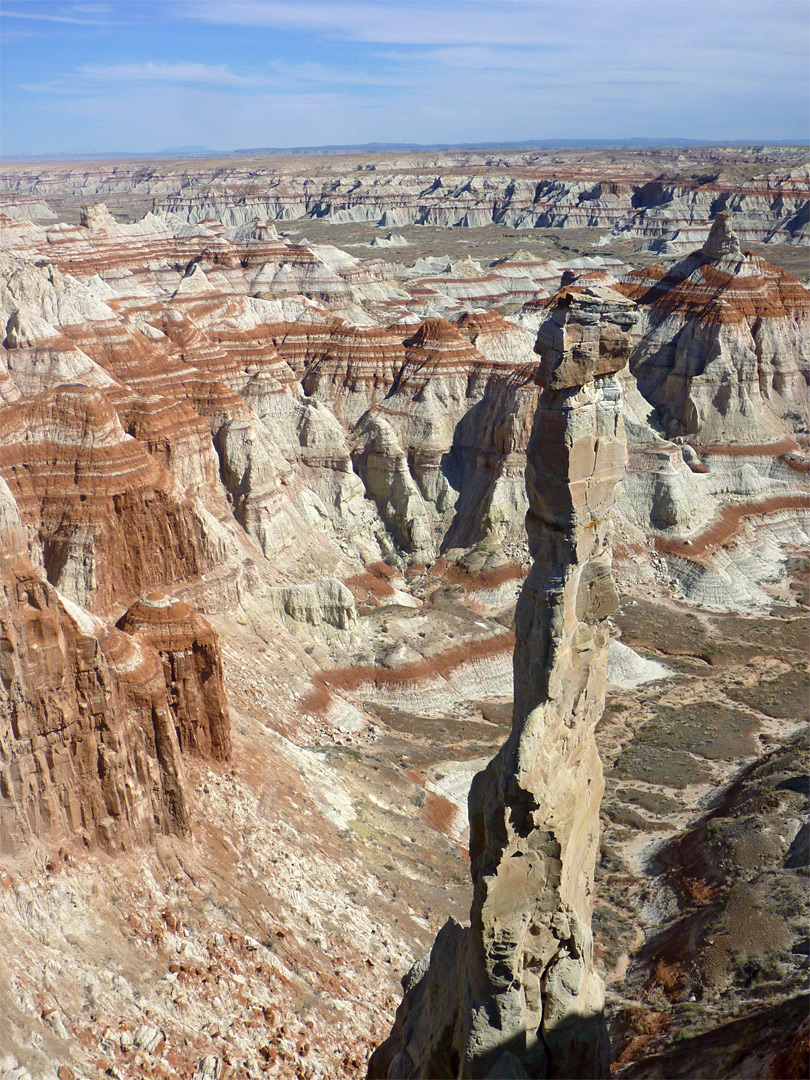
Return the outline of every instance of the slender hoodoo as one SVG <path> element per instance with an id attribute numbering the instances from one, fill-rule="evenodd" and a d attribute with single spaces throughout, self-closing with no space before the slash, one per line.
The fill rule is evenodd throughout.
<path id="1" fill-rule="evenodd" d="M 469 927 L 450 920 L 439 933 L 430 955 L 418 962 L 403 981 L 405 992 L 391 1035 L 373 1054 L 368 1071 L 371 1078 L 506 1077 L 607 1077 L 610 1051 L 603 1016 L 603 987 L 592 965 L 591 909 L 603 777 L 593 732 L 604 708 L 608 618 L 618 604 L 611 572 L 611 514 L 627 462 L 619 383 L 614 377 L 628 360 L 636 306 L 606 288 L 577 293 L 564 292 L 538 335 L 540 397 L 528 451 L 526 480 L 529 503 L 527 526 L 533 566 L 517 605 L 514 666 L 515 696 L 512 733 L 500 752 L 475 779 L 469 797 L 471 874 L 474 888 Z"/>

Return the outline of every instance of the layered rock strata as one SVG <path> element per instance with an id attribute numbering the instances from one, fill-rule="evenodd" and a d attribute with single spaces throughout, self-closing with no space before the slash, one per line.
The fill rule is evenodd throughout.
<path id="1" fill-rule="evenodd" d="M 474 892 L 468 927 L 449 920 L 438 936 L 429 958 L 419 961 L 403 981 L 405 993 L 392 1033 L 371 1059 L 369 1077 L 597 1077 L 609 1074 L 601 981 L 593 969 L 590 922 L 602 771 L 593 735 L 604 706 L 609 616 L 618 603 L 611 573 L 611 515 L 627 460 L 619 386 L 614 376 L 630 356 L 634 306 L 611 293 L 588 290 L 581 294 L 564 294 L 539 336 L 541 394 L 529 445 L 526 478 L 529 501 L 527 524 L 533 564 L 516 609 L 515 696 L 512 733 L 498 755 L 474 780 L 469 799 L 471 872 Z"/>
<path id="2" fill-rule="evenodd" d="M 668 269 L 654 264 L 626 275 L 616 288 L 640 304 L 640 337 L 629 364 L 643 395 L 656 408 L 662 425 L 670 436 L 688 436 L 702 446 L 730 444 L 772 444 L 810 428 L 810 401 L 806 375 L 810 359 L 810 298 L 805 288 L 785 270 L 742 250 L 729 213 L 718 213 L 705 245 Z"/>
<path id="3" fill-rule="evenodd" d="M 222 662 L 217 634 L 206 620 L 187 603 L 158 592 L 149 592 L 133 605 L 117 624 L 119 628 L 158 651 L 162 660 L 169 701 L 181 750 L 217 760 L 227 760 L 231 752 L 230 719 L 225 693 Z"/>
<path id="4" fill-rule="evenodd" d="M 0 851 L 8 855 L 22 851 L 36 837 L 56 844 L 72 838 L 113 851 L 154 839 L 156 833 L 184 833 L 189 826 L 178 742 L 169 706 L 163 669 L 157 653 L 72 604 L 38 574 L 29 560 L 24 530 L 8 485 L 0 477 Z"/>
<path id="5" fill-rule="evenodd" d="M 0 413 L 0 472 L 12 491 L 23 521 L 32 533 L 32 550 L 45 568 L 49 581 L 77 603 L 99 610 L 111 609 L 120 598 L 129 599 L 144 587 L 197 574 L 217 561 L 196 507 L 177 490 L 170 475 L 145 450 L 141 443 L 127 436 L 104 393 L 79 384 L 67 384 L 18 405 L 11 405 Z"/>
<path id="6" fill-rule="evenodd" d="M 369 222 L 388 228 L 413 224 L 470 227 L 494 224 L 518 229 L 588 227 L 611 228 L 613 236 L 636 238 L 682 250 L 705 235 L 717 210 L 732 211 L 740 217 L 747 241 L 807 243 L 808 173 L 804 149 L 773 146 L 612 151 L 591 153 L 576 151 L 447 152 L 310 159 L 306 167 L 298 157 L 263 156 L 260 150 L 239 159 L 52 164 L 6 164 L 0 173 L 0 209 L 12 216 L 52 217 L 54 208 L 77 208 L 82 202 L 104 196 L 124 212 L 156 205 L 192 222 L 210 223 L 214 218 L 262 238 L 273 236 L 263 218 L 288 221 L 305 217 L 330 223 Z"/>

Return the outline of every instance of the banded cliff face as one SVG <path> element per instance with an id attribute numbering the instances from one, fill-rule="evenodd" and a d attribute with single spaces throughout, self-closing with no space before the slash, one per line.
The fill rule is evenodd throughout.
<path id="1" fill-rule="evenodd" d="M 386 398 L 368 411 L 356 429 L 353 464 L 397 541 L 417 559 L 432 560 L 440 549 L 470 547 L 478 543 L 490 549 L 515 538 L 524 509 L 521 477 L 529 425 L 536 394 L 532 381 L 534 368 L 524 342 L 511 349 L 508 360 L 487 358 L 471 343 L 469 323 L 454 324 L 439 318 L 425 320 L 404 342 L 404 361 Z M 509 339 L 510 329 L 501 335 Z"/>
<path id="2" fill-rule="evenodd" d="M 529 445 L 526 478 L 530 509 L 526 519 L 533 564 L 516 612 L 515 697 L 512 733 L 503 748 L 473 783 L 469 799 L 471 872 L 474 892 L 468 927 L 449 921 L 438 936 L 430 957 L 418 963 L 403 982 L 405 993 L 391 1037 L 374 1053 L 369 1070 L 370 1077 L 586 1077 L 607 1075 L 608 1048 L 602 1015 L 602 988 L 592 965 L 591 904 L 603 775 L 593 736 L 604 706 L 608 618 L 617 603 L 611 572 L 611 514 L 627 461 L 619 385 L 614 376 L 629 358 L 635 306 L 610 293 L 591 290 L 564 296 L 538 336 L 542 386 Z"/>
<path id="3" fill-rule="evenodd" d="M 257 216 L 287 221 L 306 217 L 334 223 L 365 222 L 388 226 L 420 225 L 478 227 L 490 224 L 518 228 L 610 227 L 617 234 L 681 247 L 704 237 L 716 210 L 732 210 L 743 223 L 746 240 L 807 243 L 808 180 L 806 158 L 801 148 L 704 148 L 591 153 L 578 151 L 401 153 L 309 159 L 256 155 L 218 161 L 154 161 L 5 166 L 0 175 L 0 207 L 11 215 L 48 216 L 53 207 L 101 197 L 130 206 L 139 203 L 144 210 L 153 204 L 190 222 L 207 222 L 216 217 L 230 226 L 248 226 Z"/>
<path id="4" fill-rule="evenodd" d="M 185 834 L 190 826 L 180 753 L 190 750 L 221 761 L 230 755 L 230 722 L 224 688 L 218 639 L 209 625 L 189 605 L 157 595 L 142 599 L 116 629 L 62 596 L 29 562 L 25 531 L 8 487 L 0 478 L 0 851 L 16 855 L 35 839 L 54 844 L 73 840 L 115 851 L 153 840 L 157 833 Z"/>
<path id="5" fill-rule="evenodd" d="M 463 313 L 458 322 L 433 317 L 415 323 L 409 293 L 398 290 L 371 260 L 362 262 L 332 248 L 310 249 L 273 238 L 264 227 L 190 226 L 153 214 L 132 225 L 117 225 L 103 207 L 87 208 L 79 226 L 58 226 L 19 240 L 29 255 L 8 255 L 4 269 L 8 391 L 28 398 L 70 382 L 95 387 L 117 414 L 122 429 L 173 475 L 180 493 L 189 491 L 219 518 L 230 508 L 265 556 L 274 559 L 285 546 L 291 528 L 302 535 L 318 518 L 332 544 L 350 534 L 367 562 L 400 550 L 415 561 L 432 561 L 443 548 L 519 543 L 525 506 L 521 472 L 533 405 L 531 335 L 492 313 Z M 221 550 L 194 555 L 200 573 L 223 559 Z M 32 265 L 31 254 L 55 260 L 47 268 Z M 356 324 L 361 310 L 366 320 L 370 311 L 382 325 Z M 162 582 L 143 580 L 134 593 Z M 342 316 L 320 306 L 326 299 Z M 390 324 L 392 312 L 407 321 Z"/>
<path id="6" fill-rule="evenodd" d="M 688 436 L 703 446 L 718 444 L 770 444 L 810 429 L 810 400 L 806 373 L 810 364 L 810 298 L 806 289 L 786 271 L 742 250 L 728 213 L 717 214 L 705 245 L 668 269 L 654 265 L 628 274 L 616 288 L 640 304 L 640 338 L 629 364 L 642 393 L 657 410 L 663 427 L 670 436 Z"/>
<path id="7" fill-rule="evenodd" d="M 333 288 L 311 268 L 328 266 L 306 249 L 295 250 L 254 228 L 249 235 L 222 236 L 223 229 L 178 229 L 154 220 L 119 227 L 102 207 L 88 209 L 79 225 L 28 235 L 28 254 L 5 256 L 3 266 L 0 473 L 16 540 L 8 549 L 5 637 L 2 751 L 4 831 L 9 848 L 31 837 L 60 841 L 74 836 L 115 850 L 188 825 L 180 755 L 190 753 L 221 762 L 230 755 L 229 721 L 218 642 L 209 623 L 166 590 L 201 590 L 222 611 L 238 581 L 253 572 L 273 581 L 274 566 L 247 561 L 283 554 L 280 579 L 287 586 L 305 554 L 309 577 L 329 566 L 349 577 L 358 567 L 346 550 L 372 561 L 395 548 L 388 535 L 407 522 L 403 550 L 432 558 L 453 519 L 457 489 L 438 490 L 442 460 L 458 443 L 456 429 L 473 410 L 480 420 L 458 455 L 478 454 L 484 494 L 500 481 L 518 490 L 528 423 L 526 403 L 534 398 L 526 335 L 496 318 L 380 327 L 351 325 L 299 293 Z M 333 278 L 363 290 L 370 274 L 332 253 Z M 516 497 L 503 513 L 508 532 L 526 508 Z M 245 294 L 259 274 L 275 300 Z M 375 474 L 374 431 L 384 443 Z M 34 260 L 40 244 L 56 261 Z M 515 420 L 515 399 L 523 401 L 523 420 Z"/>
<path id="8" fill-rule="evenodd" d="M 201 383 L 220 385 L 152 343 L 106 304 L 109 294 L 98 281 L 95 289 L 55 269 L 13 259 L 5 265 L 2 307 L 6 318 L 0 422 L 1 567 L 0 806 L 3 851 L 20 852 L 35 839 L 46 844 L 76 840 L 113 851 L 146 842 L 159 833 L 186 833 L 190 827 L 181 756 L 186 749 L 222 761 L 230 755 L 229 721 L 216 634 L 188 605 L 182 616 L 154 635 L 117 629 L 111 621 L 145 589 L 180 585 L 221 567 L 235 540 L 225 534 L 214 515 L 226 507 L 208 423 L 187 403 Z M 106 226 L 106 217 L 88 215 L 85 232 Z"/>
<path id="9" fill-rule="evenodd" d="M 4 409 L 0 415 L 0 473 L 8 483 L 29 533 L 36 561 L 45 568 L 49 581 L 77 603 L 102 613 L 132 599 L 145 587 L 191 577 L 216 563 L 215 549 L 203 526 L 200 509 L 182 495 L 172 477 L 139 441 L 127 436 L 112 405 L 102 392 L 79 384 L 67 384 Z"/>
<path id="10" fill-rule="evenodd" d="M 158 655 L 64 599 L 30 564 L 24 530 L 8 486 L 0 479 L 0 628 L 0 845 L 6 854 L 17 853 L 36 836 L 52 843 L 76 838 L 114 850 L 152 839 L 156 832 L 184 832 L 189 827 L 178 742 L 167 699 L 167 689 Z"/>
<path id="11" fill-rule="evenodd" d="M 706 232 L 716 209 L 731 209 L 744 220 L 745 240 L 807 243 L 806 216 L 808 193 L 806 173 L 766 176 L 743 183 L 670 179 L 588 167 L 578 163 L 566 169 L 555 163 L 552 167 L 488 169 L 482 176 L 451 167 L 439 175 L 433 170 L 346 175 L 325 183 L 313 177 L 291 177 L 283 182 L 269 174 L 248 186 L 237 182 L 197 192 L 191 189 L 155 199 L 155 205 L 193 223 L 215 217 L 234 225 L 258 216 L 286 220 L 310 217 L 335 223 L 368 222 L 392 228 L 413 224 L 448 227 L 479 227 L 492 224 L 516 228 L 609 228 L 618 236 L 645 237 L 683 244 Z"/>
<path id="12" fill-rule="evenodd" d="M 219 761 L 228 760 L 231 751 L 230 724 L 218 637 L 208 622 L 187 603 L 158 592 L 151 592 L 141 597 L 116 624 L 137 641 L 146 643 L 158 652 L 162 660 L 169 701 L 181 750 Z"/>

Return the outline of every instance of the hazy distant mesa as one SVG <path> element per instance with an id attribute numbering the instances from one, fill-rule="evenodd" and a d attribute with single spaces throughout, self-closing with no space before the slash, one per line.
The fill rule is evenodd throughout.
<path id="1" fill-rule="evenodd" d="M 215 218 L 227 225 L 245 224 L 256 218 L 288 222 L 302 219 L 335 224 L 361 223 L 386 229 L 410 225 L 479 228 L 493 225 L 518 230 L 591 228 L 600 230 L 599 244 L 630 240 L 662 255 L 685 251 L 703 242 L 715 212 L 732 212 L 742 242 L 809 245 L 810 170 L 802 148 L 753 148 L 721 146 L 640 150 L 420 153 L 298 158 L 158 160 L 121 163 L 23 164 L 0 166 L 0 205 L 7 214 L 48 218 L 49 209 L 59 215 L 86 201 L 103 197 L 111 208 L 131 215 L 151 208 L 172 213 L 193 224 Z"/>

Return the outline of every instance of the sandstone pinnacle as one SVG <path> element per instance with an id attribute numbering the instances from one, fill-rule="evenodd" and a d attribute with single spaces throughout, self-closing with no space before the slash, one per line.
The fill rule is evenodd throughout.
<path id="1" fill-rule="evenodd" d="M 718 212 L 715 217 L 710 231 L 702 250 L 704 255 L 712 260 L 730 256 L 741 256 L 741 251 L 738 237 L 731 225 L 732 214 L 726 212 Z"/>
<path id="2" fill-rule="evenodd" d="M 390 1036 L 371 1057 L 370 1078 L 482 1077 L 607 1077 L 610 1051 L 603 1016 L 603 988 L 592 962 L 591 908 L 603 778 L 593 732 L 604 708 L 609 616 L 618 604 L 611 572 L 611 514 L 625 469 L 626 450 L 619 383 L 613 376 L 628 358 L 635 307 L 608 292 L 565 293 L 537 336 L 545 390 L 539 399 L 527 455 L 528 530 L 533 566 L 516 607 L 513 731 L 499 753 L 474 780 L 469 796 L 470 850 L 473 897 L 468 927 L 450 920 L 440 932 L 430 954 L 402 981 L 406 992 Z"/>
<path id="3" fill-rule="evenodd" d="M 630 332 L 636 320 L 634 303 L 623 302 L 613 289 L 587 288 L 580 292 L 572 293 L 563 292 L 552 315 L 540 328 L 534 350 L 542 357 L 537 382 L 551 391 L 583 385 L 602 375 L 614 374 L 626 364 L 629 354 Z"/>

